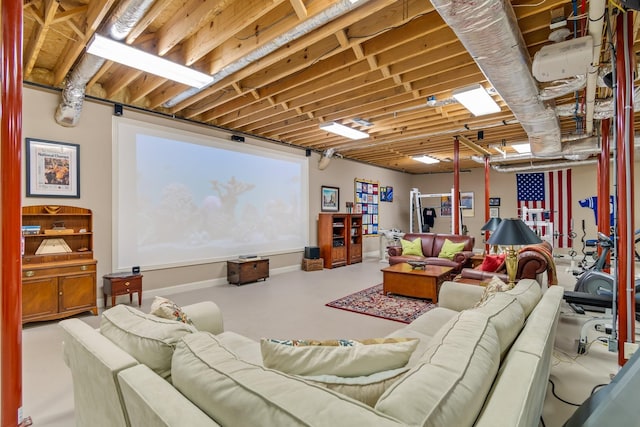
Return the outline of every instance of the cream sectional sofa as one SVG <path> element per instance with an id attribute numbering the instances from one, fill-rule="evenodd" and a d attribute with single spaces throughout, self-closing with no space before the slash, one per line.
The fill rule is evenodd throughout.
<path id="1" fill-rule="evenodd" d="M 259 343 L 232 332 L 222 332 L 222 315 L 212 302 L 183 308 L 194 321 L 194 327 L 142 314 L 127 306 L 119 306 L 104 313 L 100 331 L 77 319 L 63 320 L 65 360 L 72 373 L 78 426 L 323 426 L 473 426 L 493 427 L 538 426 L 550 371 L 551 356 L 563 290 L 555 285 L 543 293 L 535 280 L 523 279 L 510 291 L 492 295 L 478 308 L 472 307 L 482 297 L 483 287 L 445 281 L 441 289 L 438 306 L 408 325 L 395 331 L 390 337 L 420 339 L 403 372 L 385 383 L 375 400 L 367 404 L 304 378 L 263 367 Z"/>

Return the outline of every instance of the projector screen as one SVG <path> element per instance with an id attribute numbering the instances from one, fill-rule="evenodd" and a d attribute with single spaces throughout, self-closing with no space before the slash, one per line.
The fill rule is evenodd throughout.
<path id="1" fill-rule="evenodd" d="M 135 264 L 147 270 L 220 261 L 243 255 L 265 255 L 301 251 L 308 242 L 308 162 L 307 157 L 160 126 L 114 117 L 113 127 L 113 267 L 115 271 L 129 270 Z"/>

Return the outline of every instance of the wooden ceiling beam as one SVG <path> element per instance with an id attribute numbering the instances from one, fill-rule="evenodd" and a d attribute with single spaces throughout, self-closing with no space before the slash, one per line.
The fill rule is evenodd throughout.
<path id="1" fill-rule="evenodd" d="M 307 18 L 308 16 L 308 12 L 302 0 L 289 0 L 299 20 L 303 20 Z"/>
<path id="2" fill-rule="evenodd" d="M 23 72 L 25 77 L 28 77 L 32 71 L 38 55 L 45 41 L 48 32 L 54 20 L 58 7 L 58 2 L 54 0 L 45 0 L 40 11 L 42 15 L 41 18 L 41 23 L 31 35 L 24 49 L 23 58 Z"/>
<path id="3" fill-rule="evenodd" d="M 136 23 L 127 36 L 125 40 L 127 44 L 132 44 L 165 10 L 170 4 L 173 0 L 155 0 L 153 4 L 144 16 Z"/>
<path id="4" fill-rule="evenodd" d="M 115 1 L 116 0 L 93 0 L 89 3 L 86 17 L 84 23 L 82 40 L 69 40 L 66 44 L 65 48 L 62 50 L 63 54 L 54 68 L 53 72 L 55 85 L 60 85 L 73 65 L 84 49 L 87 43 L 103 20 Z"/>

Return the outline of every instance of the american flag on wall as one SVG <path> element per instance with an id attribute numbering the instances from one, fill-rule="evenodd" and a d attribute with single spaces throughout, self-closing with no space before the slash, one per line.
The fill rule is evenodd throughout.
<path id="1" fill-rule="evenodd" d="M 537 173 L 528 173 L 516 174 L 518 208 L 519 216 L 523 206 L 533 209 L 541 208 L 549 213 L 549 221 L 553 222 L 554 232 L 559 235 L 553 239 L 553 247 L 566 248 L 571 247 L 573 241 L 569 237 L 569 233 L 572 229 L 572 205 L 571 172 L 570 168 L 556 171 Z M 538 216 L 537 220 L 544 220 L 548 218 Z"/>

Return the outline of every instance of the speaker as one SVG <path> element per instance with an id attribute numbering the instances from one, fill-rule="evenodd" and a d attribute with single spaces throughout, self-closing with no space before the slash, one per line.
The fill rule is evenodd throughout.
<path id="1" fill-rule="evenodd" d="M 231 140 L 233 141 L 240 142 L 244 142 L 245 140 L 246 139 L 242 136 L 236 135 L 231 135 Z"/>
<path id="2" fill-rule="evenodd" d="M 319 247 L 305 247 L 305 253 L 304 258 L 311 259 L 318 259 L 320 258 L 320 254 Z"/>
<path id="3" fill-rule="evenodd" d="M 114 104 L 114 115 L 118 116 L 122 116 L 123 114 L 123 106 L 120 104 Z"/>
<path id="4" fill-rule="evenodd" d="M 306 149 L 305 151 L 305 155 L 306 157 L 310 157 L 311 155 L 311 151 L 312 153 L 311 149 Z"/>

